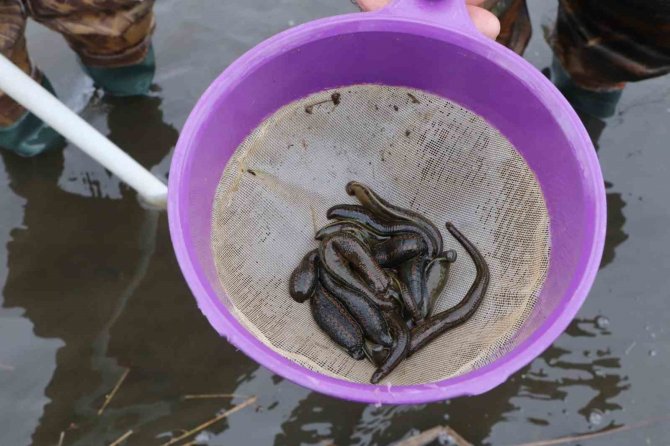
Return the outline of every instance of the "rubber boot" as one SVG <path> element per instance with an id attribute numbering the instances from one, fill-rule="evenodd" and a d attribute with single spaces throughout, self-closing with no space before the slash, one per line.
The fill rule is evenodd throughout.
<path id="1" fill-rule="evenodd" d="M 572 95 L 567 99 L 571 102 L 577 102 L 580 108 L 574 107 L 589 135 L 596 150 L 599 151 L 599 140 L 606 126 L 605 119 L 595 115 L 597 114 L 610 116 L 614 113 L 619 98 L 611 95 L 612 102 L 605 100 L 597 102 L 601 104 L 604 103 L 608 104 L 603 111 L 601 106 L 596 109 L 592 107 L 584 107 L 584 103 L 579 103 L 577 98 Z M 556 60 L 554 59 L 552 68 L 546 67 L 540 71 L 549 79 L 553 81 L 561 91 L 567 90 L 569 94 L 576 91 L 577 87 L 569 81 L 567 74 Z M 582 108 L 586 108 L 590 112 L 582 111 Z M 579 90 L 585 91 L 583 88 Z M 579 93 L 575 96 L 579 97 Z M 591 91 L 591 94 L 596 93 Z"/>
<path id="2" fill-rule="evenodd" d="M 552 62 L 551 73 L 551 79 L 554 84 L 561 92 L 575 109 L 581 114 L 585 114 L 598 119 L 607 119 L 615 114 L 617 105 L 623 93 L 623 89 L 604 91 L 589 90 L 574 84 L 569 75 L 564 69 L 555 57 Z"/>
<path id="3" fill-rule="evenodd" d="M 31 157 L 47 151 L 61 149 L 65 146 L 65 139 L 57 132 L 47 125 L 31 112 L 26 112 L 18 121 L 8 127 L 0 127 L 0 147 L 4 149 L 9 150 L 23 157 Z M 55 95 L 53 87 L 47 78 L 43 76 L 41 84 L 45 88 L 50 92 Z"/>
<path id="4" fill-rule="evenodd" d="M 108 68 L 93 67 L 82 65 L 86 73 L 93 79 L 95 86 L 101 88 L 108 94 L 119 97 L 136 96 L 146 95 L 148 93 L 154 77 L 155 71 L 155 59 L 153 47 L 151 45 L 144 60 L 136 64 L 124 67 Z"/>

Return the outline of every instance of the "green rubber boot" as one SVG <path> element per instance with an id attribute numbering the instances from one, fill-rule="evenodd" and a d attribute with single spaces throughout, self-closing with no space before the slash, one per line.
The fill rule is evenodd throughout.
<path id="1" fill-rule="evenodd" d="M 146 95 L 148 93 L 154 77 L 155 71 L 155 58 L 152 45 L 148 51 L 147 55 L 142 62 L 130 66 L 113 68 L 100 68 L 81 65 L 85 71 L 93 80 L 96 87 L 100 87 L 108 94 L 119 97 L 136 96 Z"/>
<path id="2" fill-rule="evenodd" d="M 551 79 L 554 84 L 577 111 L 595 118 L 604 119 L 611 117 L 615 114 L 617 105 L 623 93 L 623 89 L 607 91 L 597 91 L 585 89 L 573 83 L 569 75 L 563 68 L 558 60 L 554 57 L 552 62 L 551 73 Z"/>
<path id="3" fill-rule="evenodd" d="M 46 151 L 61 149 L 65 146 L 65 139 L 58 133 L 47 125 L 31 112 L 26 112 L 17 122 L 8 127 L 0 127 L 0 147 L 4 149 L 9 150 L 23 157 L 32 157 Z M 43 75 L 42 86 L 55 95 L 53 87 L 47 78 Z"/>

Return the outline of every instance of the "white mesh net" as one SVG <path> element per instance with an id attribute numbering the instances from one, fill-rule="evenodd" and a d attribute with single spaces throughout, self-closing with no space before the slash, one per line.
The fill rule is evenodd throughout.
<path id="1" fill-rule="evenodd" d="M 457 249 L 459 256 L 451 271 L 450 280 L 438 301 L 436 312 L 454 305 L 465 295 L 475 276 L 474 264 L 443 226 L 449 219 L 483 252 L 491 271 L 490 288 L 478 312 L 465 324 L 448 332 L 403 363 L 383 381 L 396 386 L 432 382 L 459 375 L 492 362 L 509 350 L 518 331 L 532 311 L 547 272 L 549 255 L 549 219 L 545 203 L 535 176 L 508 140 L 479 116 L 440 97 L 417 90 L 374 85 L 355 85 L 312 95 L 283 107 L 259 126 L 237 150 L 222 176 L 214 202 L 212 247 L 219 278 L 232 303 L 234 314 L 247 329 L 278 353 L 314 371 L 356 382 L 368 383 L 375 368 L 367 361 L 354 361 L 321 332 L 312 318 L 309 303 L 298 304 L 288 296 L 288 277 L 304 254 L 318 245 L 313 239 L 315 231 L 326 224 L 326 210 L 335 204 L 356 202 L 343 190 L 350 179 L 366 183 L 391 203 L 423 213 L 442 229 L 446 249 Z M 338 106 L 330 100 L 333 93 L 341 94 Z"/>

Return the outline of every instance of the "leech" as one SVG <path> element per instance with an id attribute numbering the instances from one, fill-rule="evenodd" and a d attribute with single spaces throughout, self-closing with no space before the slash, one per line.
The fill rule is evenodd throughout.
<path id="1" fill-rule="evenodd" d="M 398 219 L 410 221 L 421 227 L 426 235 L 430 238 L 436 250 L 431 253 L 431 257 L 442 251 L 443 247 L 443 241 L 441 233 L 437 227 L 428 219 L 419 213 L 406 209 L 392 205 L 382 198 L 366 185 L 355 181 L 350 181 L 346 187 L 346 191 L 349 195 L 354 196 L 360 201 L 363 206 L 383 218 L 391 220 Z"/>
<path id="2" fill-rule="evenodd" d="M 451 223 L 446 223 L 447 229 L 466 250 L 474 262 L 476 269 L 476 276 L 474 282 L 465 296 L 456 306 L 428 318 L 421 324 L 412 329 L 409 355 L 411 355 L 448 330 L 465 322 L 473 315 L 481 303 L 486 293 L 490 280 L 489 268 L 484 258 L 476 247 Z"/>
<path id="3" fill-rule="evenodd" d="M 415 223 L 410 221 L 402 220 L 387 221 L 374 214 L 363 206 L 353 205 L 339 205 L 329 209 L 327 216 L 329 219 L 348 220 L 352 220 L 362 225 L 366 228 L 382 236 L 392 236 L 407 233 L 420 235 L 423 239 L 427 247 L 428 254 L 431 258 L 440 252 L 439 246 L 427 232 Z"/>
<path id="4" fill-rule="evenodd" d="M 311 297 L 314 292 L 317 283 L 318 275 L 318 250 L 315 249 L 306 254 L 292 274 L 289 281 L 289 292 L 291 296 L 295 301 L 300 303 L 304 302 Z"/>
<path id="5" fill-rule="evenodd" d="M 363 333 L 361 329 L 351 316 L 341 304 L 321 286 L 317 286 L 313 297 L 311 300 L 311 308 L 313 316 L 317 324 L 331 339 L 347 351 L 352 358 L 359 360 L 365 358 Z"/>

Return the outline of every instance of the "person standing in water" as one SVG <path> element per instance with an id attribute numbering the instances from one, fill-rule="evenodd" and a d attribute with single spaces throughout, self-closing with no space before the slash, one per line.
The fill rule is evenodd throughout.
<path id="1" fill-rule="evenodd" d="M 554 55 L 551 67 L 544 71 L 576 110 L 591 132 L 595 141 L 604 126 L 602 120 L 613 116 L 626 83 L 639 81 L 664 75 L 670 72 L 670 0 L 558 0 L 558 14 L 553 28 L 547 39 Z M 531 36 L 531 27 L 526 0 L 466 0 L 469 12 L 481 32 L 522 55 Z M 356 0 L 364 11 L 376 10 L 388 4 L 390 0 Z"/>
<path id="2" fill-rule="evenodd" d="M 105 93 L 114 96 L 130 96 L 143 95 L 148 92 L 155 73 L 155 62 L 151 39 L 155 24 L 153 12 L 154 0 L 0 0 L 0 52 L 44 87 L 53 93 L 53 88 L 47 77 L 31 61 L 27 50 L 25 32 L 27 19 L 30 18 L 61 34 L 76 53 L 83 69 Z M 55 150 L 64 146 L 63 138 L 34 115 L 0 91 L 0 147 L 26 157 L 33 156 L 48 150 Z"/>

